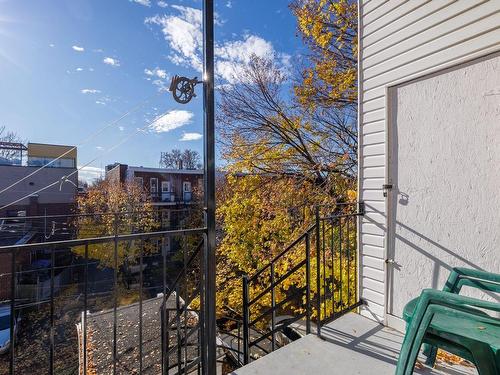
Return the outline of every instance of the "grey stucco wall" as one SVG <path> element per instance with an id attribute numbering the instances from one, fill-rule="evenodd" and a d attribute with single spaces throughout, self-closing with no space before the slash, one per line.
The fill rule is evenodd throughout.
<path id="1" fill-rule="evenodd" d="M 62 168 L 45 168 L 4 192 L 0 193 L 0 207 L 7 205 L 56 181 L 59 181 L 62 177 L 70 175 L 76 169 Z M 67 182 L 61 185 L 57 184 L 39 193 L 38 203 L 42 204 L 69 203 L 74 202 L 77 189 L 76 187 L 79 173 L 75 173 L 67 179 L 74 183 Z M 0 191 L 33 172 L 39 167 L 15 166 L 0 166 Z M 16 204 L 21 205 L 29 204 L 29 199 L 27 198 Z"/>
<path id="2" fill-rule="evenodd" d="M 390 195 L 389 255 L 396 262 L 390 269 L 392 274 L 389 297 L 389 312 L 400 317 L 405 304 L 412 298 L 418 296 L 423 288 L 442 288 L 451 268 L 459 266 L 500 273 L 500 55 L 487 58 L 407 84 L 391 89 L 389 105 L 391 110 L 389 142 L 391 146 L 391 157 L 390 174 L 394 188 Z"/>

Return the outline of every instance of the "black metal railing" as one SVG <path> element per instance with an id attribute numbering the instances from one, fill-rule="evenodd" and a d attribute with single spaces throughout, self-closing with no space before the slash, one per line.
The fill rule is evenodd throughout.
<path id="1" fill-rule="evenodd" d="M 364 215 L 364 203 L 358 203 L 337 205 L 331 212 L 321 215 L 320 209 L 316 210 L 315 236 L 316 242 L 315 259 L 316 257 L 315 319 L 317 326 L 317 334 L 321 336 L 321 327 L 346 313 L 360 306 L 362 302 L 358 295 L 357 225 L 357 217 Z"/>
<path id="2" fill-rule="evenodd" d="M 207 228 L 164 230 L 152 224 L 159 219 L 150 213 L 130 212 L 120 213 L 60 215 L 18 218 L 4 221 L 0 233 L 14 240 L 26 232 L 39 234 L 38 243 L 12 244 L 0 248 L 0 293 L 6 301 L 9 313 L 10 341 L 7 354 L 0 357 L 0 373 L 17 374 L 31 373 L 64 374 L 82 373 L 206 374 L 207 355 L 206 328 L 208 319 L 205 302 L 207 273 Z M 235 368 L 275 350 L 297 337 L 314 331 L 321 336 L 321 326 L 360 305 L 357 289 L 357 217 L 363 214 L 363 205 L 358 203 L 316 208 L 315 223 L 255 274 L 243 278 L 243 315 L 220 318 L 228 324 L 219 324 L 216 360 L 231 361 Z"/>
<path id="3" fill-rule="evenodd" d="M 203 227 L 173 230 L 160 230 L 155 227 L 146 232 L 131 221 L 142 222 L 135 213 L 107 214 L 61 215 L 22 218 L 26 225 L 42 234 L 43 242 L 7 245 L 0 247 L 0 288 L 9 317 L 9 341 L 6 354 L 0 357 L 0 373 L 11 374 L 45 373 L 50 374 L 125 373 L 158 374 L 204 373 L 203 368 L 205 362 L 203 297 L 205 276 L 206 237 L 207 229 Z M 69 239 L 49 241 L 57 237 L 57 228 L 63 228 Z M 41 223 L 57 223 L 48 225 L 49 235 Z M 23 233 L 6 233 L 6 238 Z"/>
<path id="4" fill-rule="evenodd" d="M 242 279 L 243 317 L 242 325 L 243 361 L 246 364 L 263 354 L 256 351 L 267 353 L 273 351 L 285 344 L 291 336 L 299 337 L 311 332 L 313 323 L 316 327 L 316 333 L 321 336 L 321 326 L 354 309 L 361 304 L 357 290 L 357 217 L 364 214 L 363 203 L 347 203 L 337 205 L 332 208 L 317 206 L 315 214 L 315 222 L 301 235 L 275 257 L 265 266 L 251 276 L 244 275 Z"/>

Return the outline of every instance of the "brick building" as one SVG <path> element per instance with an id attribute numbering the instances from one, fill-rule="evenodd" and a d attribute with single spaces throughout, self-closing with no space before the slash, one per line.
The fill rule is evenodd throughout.
<path id="1" fill-rule="evenodd" d="M 203 169 L 176 169 L 154 168 L 129 166 L 125 164 L 115 163 L 106 167 L 106 179 L 110 181 L 121 182 L 134 181 L 138 183 L 150 194 L 152 202 L 155 206 L 177 208 L 195 203 L 196 201 L 194 192 L 201 192 L 203 185 Z"/>

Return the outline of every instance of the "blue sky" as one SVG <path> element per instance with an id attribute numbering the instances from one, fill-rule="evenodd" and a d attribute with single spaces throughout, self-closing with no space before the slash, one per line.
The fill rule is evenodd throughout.
<path id="1" fill-rule="evenodd" d="M 158 166 L 160 152 L 174 148 L 191 148 L 202 152 L 202 103 L 200 95 L 187 105 L 176 104 L 169 93 L 161 92 L 161 88 L 167 86 L 173 74 L 201 77 L 201 2 L 184 0 L 169 1 L 144 0 L 0 0 L 0 70 L 2 74 L 0 89 L 0 124 L 17 132 L 24 140 L 33 142 L 78 145 L 78 164 L 82 165 L 98 157 L 80 176 L 87 179 L 93 177 L 107 164 L 117 161 L 131 165 Z M 285 0 L 225 0 L 217 2 L 216 50 L 217 80 L 222 83 L 234 81 L 236 73 L 253 52 L 259 55 L 272 54 L 285 69 L 292 69 L 294 58 L 302 46 L 295 34 L 295 20 Z M 116 121 L 139 103 L 142 107 Z M 104 131 L 89 139 L 94 133 L 105 127 Z M 124 139 L 128 140 L 120 146 L 112 148 Z"/>

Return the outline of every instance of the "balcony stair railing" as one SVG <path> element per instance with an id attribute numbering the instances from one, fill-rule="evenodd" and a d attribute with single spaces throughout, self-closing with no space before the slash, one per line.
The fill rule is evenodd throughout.
<path id="1" fill-rule="evenodd" d="M 321 326 L 362 305 L 357 292 L 357 217 L 364 214 L 364 206 L 362 202 L 337 204 L 332 210 L 327 207 L 316 207 L 315 222 L 301 235 L 263 267 L 251 276 L 243 276 L 242 348 L 244 365 L 261 356 L 261 354 L 254 355 L 257 349 L 262 350 L 262 346 L 266 346 L 265 352 L 274 351 L 283 345 L 283 337 L 293 339 L 311 333 L 314 324 L 317 335 L 321 336 Z M 293 279 L 293 286 L 285 285 Z M 290 259 L 296 259 L 295 263 L 290 264 Z M 255 336 L 256 330 L 263 333 Z M 261 344 L 270 341 L 270 346 Z"/>

